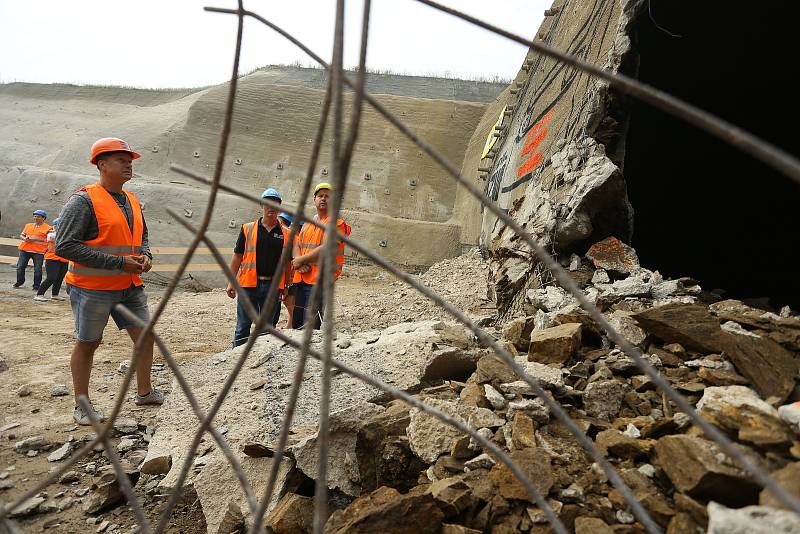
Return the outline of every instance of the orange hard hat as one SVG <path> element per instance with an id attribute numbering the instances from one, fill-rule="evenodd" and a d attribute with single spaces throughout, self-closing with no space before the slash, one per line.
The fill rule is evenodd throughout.
<path id="1" fill-rule="evenodd" d="M 101 138 L 94 142 L 91 148 L 91 157 L 89 162 L 94 165 L 96 164 L 97 158 L 100 154 L 110 152 L 122 151 L 130 153 L 133 159 L 139 159 L 140 155 L 132 150 L 126 141 L 118 138 L 109 137 L 107 138 Z"/>

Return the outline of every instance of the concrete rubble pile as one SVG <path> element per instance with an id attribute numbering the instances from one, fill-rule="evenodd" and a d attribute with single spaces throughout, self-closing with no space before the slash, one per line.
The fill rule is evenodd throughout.
<path id="1" fill-rule="evenodd" d="M 63 528 L 61 513 L 74 508 L 80 508 L 87 517 L 87 527 L 98 532 L 116 532 L 125 534 L 136 531 L 136 527 L 124 528 L 120 516 L 125 498 L 115 471 L 103 446 L 98 444 L 89 455 L 59 477 L 57 483 L 24 502 L 12 511 L 10 517 L 15 520 L 44 514 L 50 517 L 44 524 L 44 528 L 51 529 Z M 154 431 L 153 427 L 149 427 L 130 417 L 120 417 L 114 423 L 110 439 L 121 461 L 123 469 L 131 484 L 137 487 L 137 493 L 144 499 L 145 509 L 155 505 L 158 480 L 145 474 L 142 464 L 147 452 L 147 445 Z M 53 470 L 96 437 L 95 433 L 89 433 L 77 440 L 73 434 L 79 428 L 74 425 L 61 430 L 69 435 L 64 442 L 51 442 L 43 436 L 34 436 L 16 441 L 12 447 L 18 454 L 31 457 L 46 453 Z M 16 469 L 8 468 L 0 473 L 0 492 L 16 488 Z M 21 426 L 16 423 L 3 426 L 0 430 L 7 433 L 3 436 L 11 441 L 15 438 L 14 433 Z M 11 529 L 16 528 L 13 523 L 7 523 L 4 528 Z M 5 531 L 0 524 L 0 534 Z"/>
<path id="2" fill-rule="evenodd" d="M 613 344 L 593 320 L 561 288 L 552 285 L 526 294 L 525 315 L 496 326 L 493 333 L 516 359 L 569 414 L 605 455 L 655 521 L 669 533 L 720 532 L 800 532 L 800 519 L 758 485 L 664 397 L 636 364 Z M 800 344 L 800 318 L 787 308 L 777 315 L 705 292 L 692 278 L 669 280 L 639 265 L 634 251 L 612 237 L 591 247 L 586 257 L 565 258 L 570 274 L 622 335 L 642 350 L 648 362 L 696 407 L 699 413 L 735 441 L 737 447 L 791 493 L 800 497 L 800 390 L 797 385 Z M 425 413 L 339 372 L 333 376 L 327 532 L 501 533 L 550 531 L 545 517 L 508 468 L 476 442 Z M 365 371 L 464 422 L 507 452 L 546 498 L 560 519 L 577 533 L 644 531 L 620 493 L 540 398 L 506 364 L 459 326 L 430 321 L 400 324 L 384 330 L 337 338 L 336 358 Z M 267 336 L 259 341 L 241 378 L 215 420 L 237 452 L 257 496 L 264 491 L 297 352 Z M 319 396 L 319 365 L 313 360 L 306 370 L 297 411 L 266 522 L 275 533 L 311 532 L 313 487 L 318 470 L 316 424 Z M 189 487 L 200 498 L 209 532 L 231 532 L 251 522 L 241 490 L 219 450 L 207 434 L 189 477 Z M 182 395 L 174 394 L 162 409 L 146 462 L 169 457 L 161 466 L 161 491 L 169 491 L 197 423 Z M 235 350 L 187 366 L 186 372 L 202 404 L 212 399 L 236 356 Z"/>
<path id="3" fill-rule="evenodd" d="M 473 317 L 480 318 L 493 315 L 495 307 L 493 301 L 488 297 L 487 278 L 488 265 L 477 247 L 460 256 L 440 261 L 418 277 L 421 282 L 464 312 Z M 393 324 L 434 319 L 449 320 L 450 316 L 420 293 L 408 287 L 404 282 L 394 281 L 386 292 L 371 296 L 370 307 L 352 304 L 344 305 L 337 321 L 338 328 L 358 330 L 371 329 L 382 329 Z M 380 272 L 377 278 L 392 277 L 388 273 Z"/>

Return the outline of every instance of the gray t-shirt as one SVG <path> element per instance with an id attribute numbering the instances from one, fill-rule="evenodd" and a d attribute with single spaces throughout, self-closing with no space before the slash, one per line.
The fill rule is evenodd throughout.
<path id="1" fill-rule="evenodd" d="M 97 219 L 94 212 L 91 199 L 86 191 L 77 191 L 68 200 L 61 211 L 55 245 L 55 253 L 66 259 L 89 267 L 116 270 L 122 270 L 124 263 L 123 257 L 107 254 L 87 247 L 84 242 L 97 238 L 99 232 Z M 131 230 L 133 229 L 133 216 L 132 207 L 124 193 L 109 192 L 125 215 Z M 142 213 L 143 221 L 142 253 L 152 259 L 149 247 L 147 227 Z"/>

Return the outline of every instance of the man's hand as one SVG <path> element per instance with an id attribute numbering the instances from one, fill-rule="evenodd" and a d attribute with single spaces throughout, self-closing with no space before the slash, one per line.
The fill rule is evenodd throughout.
<path id="1" fill-rule="evenodd" d="M 311 266 L 307 264 L 302 264 L 304 265 L 299 266 L 296 270 L 302 274 L 305 274 L 310 272 L 311 270 Z"/>
<path id="2" fill-rule="evenodd" d="M 301 260 L 302 259 L 298 257 L 293 259 L 292 258 L 291 265 L 294 270 L 300 270 L 300 268 L 304 265 L 305 265 Z"/>
<path id="3" fill-rule="evenodd" d="M 123 256 L 124 262 L 123 267 L 123 271 L 128 273 L 135 274 L 142 274 L 144 266 L 140 256 Z"/>
<path id="4" fill-rule="evenodd" d="M 141 255 L 142 262 L 143 266 L 143 272 L 148 272 L 151 270 L 152 266 L 152 261 L 150 257 L 146 255 Z"/>
<path id="5" fill-rule="evenodd" d="M 280 301 L 285 301 L 286 298 L 288 294 L 288 288 L 284 288 L 280 290 L 279 297 Z"/>
<path id="6" fill-rule="evenodd" d="M 228 297 L 232 299 L 236 298 L 237 294 L 235 289 L 231 283 L 229 283 L 226 288 L 226 293 Z"/>

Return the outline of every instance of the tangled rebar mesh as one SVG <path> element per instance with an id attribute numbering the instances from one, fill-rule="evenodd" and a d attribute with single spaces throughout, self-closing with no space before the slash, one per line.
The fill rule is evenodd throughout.
<path id="1" fill-rule="evenodd" d="M 318 466 L 314 507 L 314 533 L 323 532 L 327 514 L 327 469 L 331 371 L 333 367 L 410 404 L 468 435 L 510 469 L 544 513 L 556 533 L 567 533 L 567 529 L 528 477 L 501 448 L 464 423 L 406 393 L 333 358 L 335 284 L 334 271 L 337 239 L 430 299 L 473 332 L 477 339 L 503 359 L 533 390 L 601 468 L 649 534 L 662 531 L 601 452 L 564 410 L 514 359 L 512 355 L 464 313 L 416 279 L 349 236 L 338 233 L 335 225 L 347 186 L 347 176 L 359 130 L 363 105 L 365 101 L 434 160 L 457 182 L 520 237 L 561 286 L 571 293 L 617 346 L 627 354 L 653 383 L 739 466 L 795 513 L 800 514 L 800 502 L 774 481 L 764 469 L 747 458 L 723 433 L 699 416 L 693 407 L 643 358 L 641 352 L 617 332 L 560 265 L 528 232 L 461 174 L 455 166 L 364 90 L 371 0 L 364 0 L 359 64 L 355 81 L 345 75 L 342 62 L 345 0 L 337 0 L 332 62 L 328 63 L 294 37 L 259 14 L 244 9 L 243 0 L 238 0 L 238 9 L 204 8 L 208 11 L 235 15 L 238 20 L 235 51 L 216 161 L 211 178 L 173 164 L 170 169 L 209 186 L 207 210 L 199 227 L 194 227 L 168 207 L 167 212 L 194 236 L 190 246 L 146 325 L 122 305 L 117 309 L 142 327 L 113 408 L 105 424 L 92 420 L 97 436 L 16 501 L 0 509 L 0 522 L 14 509 L 52 483 L 99 444 L 103 445 L 142 533 L 164 532 L 179 497 L 202 437 L 207 430 L 219 446 L 241 485 L 253 518 L 250 533 L 264 533 L 263 520 L 276 483 L 280 461 L 284 453 L 308 356 L 322 361 L 318 445 Z M 292 42 L 329 72 L 319 121 L 296 211 L 220 183 L 230 135 L 237 85 L 244 21 L 246 17 L 258 20 Z M 155 527 L 151 525 L 110 442 L 110 432 L 123 404 L 143 345 L 151 334 L 200 423 L 179 472 L 176 485 Z M 155 327 L 201 241 L 208 248 L 236 292 L 255 326 L 210 410 L 205 414 L 171 353 Z M 266 331 L 298 350 L 297 363 L 264 494 L 256 497 L 235 453 L 212 423 L 250 354 L 259 332 Z M 221 254 L 207 234 L 219 190 L 294 215 L 288 242 L 280 259 L 262 313 L 258 315 Z M 604 81 L 617 90 L 662 109 L 746 152 L 800 183 L 800 160 L 735 126 L 645 84 L 558 51 L 541 42 L 529 40 L 430 0 L 414 0 L 518 43 Z M 337 238 L 324 240 L 320 282 L 314 286 L 309 313 L 315 315 L 324 301 L 323 341 L 320 351 L 311 346 L 312 324 L 307 322 L 300 342 L 268 324 L 276 301 L 279 280 L 286 267 L 297 232 L 303 223 L 318 226 Z M 332 113 L 331 215 L 326 227 L 304 213 L 328 120 Z M 354 93 L 348 132 L 343 129 L 343 85 L 351 87 Z M 86 408 L 87 398 L 79 399 Z"/>

